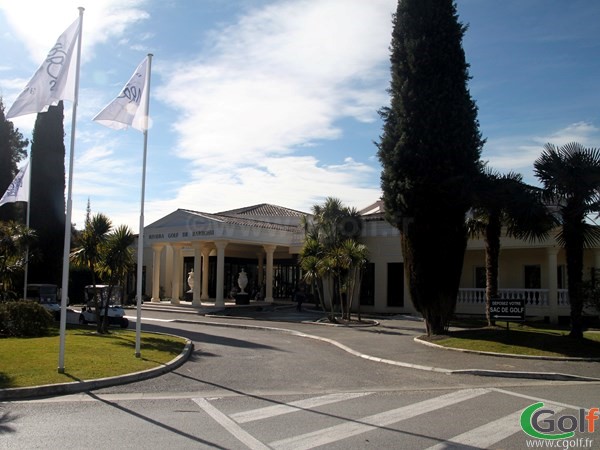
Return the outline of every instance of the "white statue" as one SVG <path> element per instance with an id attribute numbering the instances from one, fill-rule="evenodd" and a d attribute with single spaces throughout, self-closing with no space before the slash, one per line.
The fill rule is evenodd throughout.
<path id="1" fill-rule="evenodd" d="M 187 282 L 190 288 L 191 289 L 187 292 L 193 292 L 194 284 L 194 274 L 193 267 L 190 272 L 188 274 Z"/>
<path id="2" fill-rule="evenodd" d="M 245 272 L 243 268 L 242 268 L 238 278 L 238 284 L 241 290 L 240 294 L 245 294 L 245 287 L 247 286 L 248 282 L 247 274 Z"/>

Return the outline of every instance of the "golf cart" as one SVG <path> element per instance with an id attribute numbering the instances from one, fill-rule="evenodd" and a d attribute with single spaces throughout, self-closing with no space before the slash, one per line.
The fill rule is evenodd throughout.
<path id="1" fill-rule="evenodd" d="M 124 317 L 124 310 L 122 307 L 123 289 L 119 286 L 112 286 L 112 290 L 109 285 L 96 285 L 96 292 L 98 299 L 97 303 L 100 310 L 100 315 L 103 316 L 108 301 L 108 315 L 109 325 L 117 325 L 123 328 L 127 328 L 129 324 L 129 320 Z M 96 322 L 96 314 L 94 298 L 94 285 L 87 285 L 84 292 L 86 305 L 82 309 L 79 318 L 79 323 L 83 325 L 92 322 Z M 109 291 L 111 292 L 109 299 Z"/>
<path id="2" fill-rule="evenodd" d="M 60 313 L 61 307 L 58 298 L 58 287 L 54 284 L 27 284 L 26 299 L 37 302 L 50 312 L 56 320 L 60 320 Z"/>

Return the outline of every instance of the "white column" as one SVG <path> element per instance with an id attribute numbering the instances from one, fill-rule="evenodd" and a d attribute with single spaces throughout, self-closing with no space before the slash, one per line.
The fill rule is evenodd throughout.
<path id="1" fill-rule="evenodd" d="M 165 268 L 164 272 L 165 276 L 164 287 L 166 296 L 170 296 L 173 286 L 173 275 L 174 265 L 173 261 L 174 255 L 174 249 L 172 244 L 167 244 L 165 254 Z"/>
<path id="2" fill-rule="evenodd" d="M 276 247 L 276 245 L 262 245 L 266 252 L 266 279 L 265 302 L 273 302 L 273 258 Z"/>
<path id="3" fill-rule="evenodd" d="M 171 302 L 173 304 L 180 304 L 180 298 L 182 291 L 182 267 L 181 246 L 178 244 L 173 244 L 173 268 L 172 275 L 173 279 L 172 283 Z"/>
<path id="4" fill-rule="evenodd" d="M 558 289 L 557 268 L 558 266 L 557 261 L 557 257 L 559 249 L 555 247 L 547 247 L 548 269 L 548 279 L 549 301 L 549 316 L 551 323 L 558 324 Z"/>
<path id="5" fill-rule="evenodd" d="M 205 300 L 205 301 L 209 300 L 208 286 L 209 280 L 209 257 L 211 249 L 208 244 L 204 244 L 201 248 L 202 260 L 202 273 L 201 278 L 202 282 L 201 295 L 201 300 Z"/>
<path id="6" fill-rule="evenodd" d="M 228 244 L 228 241 L 215 241 L 215 245 L 217 249 L 217 262 L 216 293 L 215 306 L 225 307 L 224 294 L 224 271 L 225 249 Z"/>
<path id="7" fill-rule="evenodd" d="M 262 252 L 257 252 L 258 280 L 259 287 L 261 290 L 260 292 L 261 296 L 264 295 L 264 291 L 262 291 L 265 282 L 264 277 L 264 271 L 263 266 L 264 262 L 264 252 L 260 251 Z"/>
<path id="8" fill-rule="evenodd" d="M 194 253 L 194 285 L 192 291 L 192 306 L 201 306 L 201 301 L 200 297 L 201 289 L 201 277 L 202 273 L 201 256 L 201 242 L 194 242 L 192 245 Z"/>
<path id="9" fill-rule="evenodd" d="M 152 293 L 151 302 L 160 302 L 160 284 L 161 262 L 161 257 L 164 244 L 156 244 L 152 246 L 153 252 L 153 264 L 152 287 Z"/>

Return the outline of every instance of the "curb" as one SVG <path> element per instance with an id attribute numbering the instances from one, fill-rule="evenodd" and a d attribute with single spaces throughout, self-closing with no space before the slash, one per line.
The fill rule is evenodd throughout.
<path id="1" fill-rule="evenodd" d="M 557 381 L 574 381 L 599 382 L 600 378 L 588 377 L 576 375 L 552 372 L 536 372 L 506 371 L 479 369 L 461 369 L 459 370 L 451 370 L 449 374 L 463 374 L 480 376 L 531 379 L 539 379 Z M 442 350 L 456 351 L 464 353 L 478 354 L 480 355 L 510 358 L 540 360 L 554 361 L 593 362 L 600 361 L 600 358 L 580 358 L 537 356 L 500 353 L 496 352 L 488 352 L 448 347 L 444 346 L 420 339 L 420 337 L 414 337 L 413 341 L 423 345 Z"/>
<path id="2" fill-rule="evenodd" d="M 23 400 L 42 397 L 73 394 L 112 386 L 150 379 L 171 371 L 179 367 L 188 359 L 194 348 L 192 340 L 186 339 L 186 343 L 181 353 L 171 361 L 154 368 L 122 375 L 91 380 L 28 387 L 0 389 L 0 401 L 17 400 Z"/>
<path id="3" fill-rule="evenodd" d="M 194 321 L 182 319 L 174 319 L 175 322 L 200 324 L 212 326 L 227 327 L 231 327 L 243 329 L 253 329 L 286 333 L 294 336 L 316 340 L 328 343 L 355 356 L 368 360 L 381 363 L 407 368 L 432 372 L 442 373 L 450 375 L 471 375 L 493 377 L 518 378 L 549 380 L 554 381 L 574 381 L 599 382 L 600 378 L 587 377 L 578 375 L 546 372 L 530 372 L 508 371 L 477 369 L 461 369 L 457 370 L 414 364 L 377 357 L 359 352 L 335 340 L 323 337 L 312 335 L 298 331 L 283 328 L 244 324 L 232 324 L 217 322 Z"/>
<path id="4" fill-rule="evenodd" d="M 496 371 L 481 369 L 465 369 L 463 370 L 453 370 L 450 374 L 463 374 L 480 376 L 513 378 L 530 379 L 536 379 L 556 381 L 571 381 L 594 382 L 600 382 L 600 378 L 585 377 L 583 376 L 559 373 L 543 372 L 529 372 L 507 371 Z"/>
<path id="5" fill-rule="evenodd" d="M 600 378 L 596 378 L 562 373 L 506 371 L 479 369 L 466 369 L 454 370 L 397 361 L 374 356 L 359 352 L 335 340 L 298 331 L 284 328 L 246 324 L 203 321 L 180 319 L 176 319 L 172 322 L 197 324 L 220 327 L 228 327 L 278 332 L 303 338 L 316 340 L 330 344 L 354 356 L 371 361 L 401 367 L 450 375 L 468 375 L 542 380 L 600 382 Z M 38 386 L 19 388 L 0 389 L 0 401 L 19 400 L 24 400 L 42 397 L 73 394 L 153 378 L 176 369 L 187 361 L 194 348 L 192 340 L 186 339 L 186 343 L 180 355 L 167 363 L 148 370 L 117 376 L 91 380 Z M 413 341 L 425 345 L 445 350 L 449 350 L 493 356 L 500 356 L 516 358 L 525 358 L 526 356 L 449 348 L 425 341 L 415 337 Z M 529 356 L 530 359 L 585 361 L 597 361 L 598 359 L 535 357 Z"/>

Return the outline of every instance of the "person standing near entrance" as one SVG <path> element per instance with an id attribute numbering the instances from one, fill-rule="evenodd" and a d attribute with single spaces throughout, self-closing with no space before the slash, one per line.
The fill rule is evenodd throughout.
<path id="1" fill-rule="evenodd" d="M 304 301 L 306 297 L 304 285 L 300 284 L 296 290 L 295 294 L 294 295 L 294 300 L 295 300 L 297 304 L 296 308 L 297 312 L 302 310 L 302 304 Z"/>

